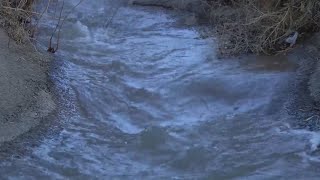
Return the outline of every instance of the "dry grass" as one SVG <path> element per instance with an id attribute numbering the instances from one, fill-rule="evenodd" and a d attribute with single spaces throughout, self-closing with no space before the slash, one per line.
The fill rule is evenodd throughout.
<path id="1" fill-rule="evenodd" d="M 49 8 L 53 8 L 55 12 L 53 17 L 49 17 L 57 21 L 56 25 L 49 40 L 48 51 L 54 54 L 59 48 L 61 29 L 69 15 L 73 12 L 75 8 L 79 6 L 84 0 L 80 0 L 77 4 L 68 11 L 64 13 L 65 14 L 63 17 L 64 8 L 64 0 L 61 4 L 56 0 L 46 0 L 38 1 L 37 5 L 41 4 L 41 7 L 38 12 L 34 11 L 33 7 L 35 6 L 36 0 L 0 0 L 0 18 L 2 25 L 7 31 L 9 36 L 17 42 L 20 43 L 24 43 L 31 40 L 35 40 L 35 33 L 38 27 L 40 21 L 43 16 L 48 12 Z"/>
<path id="2" fill-rule="evenodd" d="M 233 54 L 237 54 L 249 52 L 258 53 L 273 54 L 278 52 L 285 51 L 290 47 L 284 40 L 294 32 L 299 32 L 299 39 L 303 38 L 305 35 L 319 30 L 320 24 L 320 0 L 235 0 L 204 0 L 207 7 L 207 14 L 209 18 L 214 25 L 219 38 L 220 52 L 225 55 Z"/>
<path id="3" fill-rule="evenodd" d="M 31 25 L 32 15 L 34 14 L 32 10 L 32 6 L 34 2 L 34 0 L 0 0 L 0 9 L 1 21 L 2 25 L 7 31 L 10 37 L 18 42 L 22 43 L 27 41 L 30 37 L 32 34 L 32 29 Z"/>
<path id="4" fill-rule="evenodd" d="M 203 0 L 199 0 L 205 7 L 206 14 L 208 18 L 213 24 L 219 38 L 219 52 L 223 55 L 234 55 L 247 52 L 258 53 L 273 54 L 279 52 L 285 51 L 290 47 L 284 40 L 294 32 L 299 32 L 299 39 L 301 39 L 306 35 L 319 30 L 320 26 L 320 0 Z M 43 12 L 37 13 L 32 10 L 32 6 L 35 0 L 0 0 L 0 7 L 1 23 L 7 30 L 10 37 L 19 42 L 24 42 L 33 37 L 37 24 L 31 22 L 35 15 L 40 19 L 43 14 L 48 8 L 51 0 L 48 0 L 48 4 Z M 60 15 L 57 19 L 57 25 L 50 40 L 49 49 L 55 52 L 58 48 L 60 33 L 60 29 L 69 13 L 65 17 L 61 17 L 61 11 Z M 57 32 L 57 41 L 56 45 L 51 45 L 52 37 Z M 183 2 L 193 2 L 190 0 L 180 0 Z M 79 0 L 80 4 L 83 0 Z"/>

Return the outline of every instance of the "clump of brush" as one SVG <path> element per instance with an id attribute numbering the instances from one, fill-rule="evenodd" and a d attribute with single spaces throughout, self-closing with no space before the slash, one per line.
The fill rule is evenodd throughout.
<path id="1" fill-rule="evenodd" d="M 34 0 L 1 0 L 0 7 L 1 23 L 3 27 L 7 30 L 9 37 L 20 43 L 23 43 L 30 39 L 30 36 L 32 36 L 32 27 L 31 25 L 32 17 L 35 13 L 32 11 L 33 3 L 34 5 Z"/>
<path id="2" fill-rule="evenodd" d="M 308 34 L 318 31 L 320 27 L 320 0 L 254 0 L 203 0 L 202 3 L 206 4 L 206 13 L 208 18 L 212 23 L 219 39 L 219 52 L 227 55 L 231 55 L 250 52 L 255 53 L 273 54 L 284 51 L 290 48 L 290 44 L 285 41 L 294 34 L 300 34 L 298 39 Z"/>

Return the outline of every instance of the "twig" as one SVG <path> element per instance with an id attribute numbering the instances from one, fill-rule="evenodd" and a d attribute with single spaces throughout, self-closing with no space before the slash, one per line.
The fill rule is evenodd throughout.
<path id="1" fill-rule="evenodd" d="M 48 51 L 54 53 L 59 49 L 60 39 L 61 30 L 63 25 L 68 17 L 84 0 L 80 0 L 68 13 L 61 21 L 62 15 L 62 13 L 64 6 L 64 0 L 63 2 L 59 17 L 59 19 L 57 25 L 54 30 L 50 38 Z M 56 47 L 54 48 L 52 48 L 52 41 L 53 37 L 57 30 L 58 30 L 57 40 Z M 60 23 L 61 22 L 61 25 Z"/>
<path id="2" fill-rule="evenodd" d="M 56 51 L 58 50 L 60 41 L 60 35 L 62 27 L 65 21 L 74 10 L 85 0 L 81 0 L 74 6 L 73 7 L 65 17 L 62 21 L 62 22 L 59 29 L 58 34 L 56 47 Z"/>
<path id="3" fill-rule="evenodd" d="M 120 7 L 117 7 L 115 11 L 113 13 L 111 17 L 107 23 L 105 25 L 105 29 L 107 29 L 113 21 L 113 20 L 117 13 Z"/>
<path id="4" fill-rule="evenodd" d="M 58 22 L 53 32 L 52 33 L 52 34 L 49 40 L 49 46 L 47 51 L 53 53 L 57 52 L 56 51 L 56 49 L 52 47 L 52 41 L 53 37 L 59 26 L 61 20 L 62 14 L 64 7 L 64 1 L 62 2 L 62 6 L 61 8 L 59 17 Z"/>

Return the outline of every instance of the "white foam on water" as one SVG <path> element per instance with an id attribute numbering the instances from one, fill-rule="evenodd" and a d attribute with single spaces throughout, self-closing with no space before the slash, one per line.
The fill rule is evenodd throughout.
<path id="1" fill-rule="evenodd" d="M 306 163 L 307 161 L 320 162 L 320 155 L 314 153 L 319 151 L 320 141 L 320 132 L 315 131 L 311 131 L 304 129 L 292 129 L 290 125 L 288 124 L 284 124 L 284 128 L 280 129 L 281 128 L 277 128 L 276 131 L 277 133 L 286 135 L 291 136 L 292 136 L 297 139 L 296 143 L 301 143 L 306 145 L 306 147 L 302 152 L 296 153 L 301 157 L 302 157 L 304 162 Z"/>
<path id="2" fill-rule="evenodd" d="M 310 147 L 310 151 L 313 152 L 317 150 L 318 150 L 318 146 L 320 145 L 320 132 L 315 132 L 302 129 L 300 130 L 290 130 L 290 133 L 294 134 L 293 135 L 305 137 L 308 139 Z"/>
<path id="3" fill-rule="evenodd" d="M 113 120 L 114 125 L 123 132 L 129 134 L 138 134 L 143 131 L 143 128 L 139 128 L 139 127 L 129 122 L 131 121 L 127 120 L 126 119 L 126 118 L 120 115 L 114 114 L 113 113 L 112 118 L 112 119 L 116 120 L 114 122 Z"/>

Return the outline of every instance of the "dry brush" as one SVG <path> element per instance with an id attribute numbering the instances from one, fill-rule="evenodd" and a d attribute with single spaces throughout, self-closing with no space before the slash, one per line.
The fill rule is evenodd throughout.
<path id="1" fill-rule="evenodd" d="M 244 53 L 248 52 L 259 53 L 272 54 L 285 51 L 291 48 L 286 39 L 296 32 L 299 34 L 299 40 L 314 32 L 318 31 L 320 26 L 320 0 L 205 0 L 207 17 L 208 17 L 214 26 L 219 38 L 219 52 L 225 55 Z"/>

